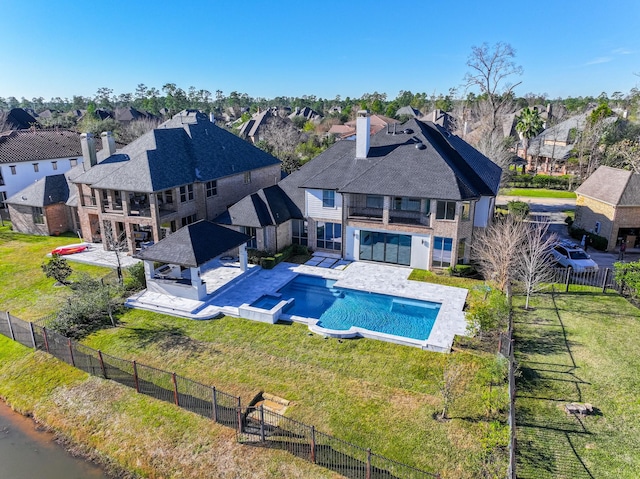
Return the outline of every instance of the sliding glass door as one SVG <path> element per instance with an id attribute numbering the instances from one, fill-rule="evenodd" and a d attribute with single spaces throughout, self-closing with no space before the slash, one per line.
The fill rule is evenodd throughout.
<path id="1" fill-rule="evenodd" d="M 411 236 L 393 233 L 375 232 L 361 230 L 360 235 L 360 250 L 359 259 L 373 261 L 404 265 L 410 265 L 411 253 Z"/>

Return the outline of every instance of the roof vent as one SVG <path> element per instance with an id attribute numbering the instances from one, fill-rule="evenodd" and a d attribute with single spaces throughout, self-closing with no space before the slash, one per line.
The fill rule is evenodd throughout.
<path id="1" fill-rule="evenodd" d="M 421 143 L 416 143 L 415 146 L 416 149 L 422 150 L 426 149 L 426 145 L 424 143 L 420 142 Z"/>
<path id="2" fill-rule="evenodd" d="M 403 132 L 406 134 L 410 134 L 414 133 L 413 129 L 408 128 L 403 130 Z"/>

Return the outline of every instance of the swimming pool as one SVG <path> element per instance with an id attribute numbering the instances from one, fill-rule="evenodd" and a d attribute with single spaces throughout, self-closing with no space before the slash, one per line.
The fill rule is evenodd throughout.
<path id="1" fill-rule="evenodd" d="M 299 275 L 278 291 L 284 299 L 294 298 L 294 302 L 285 308 L 284 313 L 292 315 L 318 319 L 318 327 L 335 330 L 347 330 L 354 326 L 377 332 L 425 341 L 429 336 L 434 323 L 440 309 L 440 303 L 416 300 L 335 287 L 336 281 L 313 276 Z"/>

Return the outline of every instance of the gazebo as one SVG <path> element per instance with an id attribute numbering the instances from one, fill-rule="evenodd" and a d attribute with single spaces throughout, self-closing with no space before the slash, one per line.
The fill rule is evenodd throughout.
<path id="1" fill-rule="evenodd" d="M 205 220 L 202 220 L 184 227 L 155 244 L 148 247 L 136 254 L 136 258 L 143 260 L 148 290 L 194 300 L 203 300 L 207 294 L 206 284 L 201 278 L 201 273 L 209 268 L 217 258 L 224 255 L 235 256 L 236 247 L 242 273 L 247 270 L 247 257 L 246 244 L 251 238 L 247 235 Z"/>

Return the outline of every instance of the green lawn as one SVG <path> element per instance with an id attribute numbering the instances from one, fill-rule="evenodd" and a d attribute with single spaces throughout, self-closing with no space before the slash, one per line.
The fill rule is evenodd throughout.
<path id="1" fill-rule="evenodd" d="M 500 195 L 519 197 L 530 197 L 553 198 L 576 198 L 575 193 L 570 191 L 536 188 L 509 188 L 505 189 L 500 189 Z"/>
<path id="2" fill-rule="evenodd" d="M 211 321 L 194 321 L 129 309 L 121 318 L 121 327 L 99 331 L 85 340 L 86 344 L 110 354 L 171 371 L 242 397 L 245 406 L 258 392 L 264 391 L 292 400 L 286 415 L 315 426 L 320 430 L 401 462 L 432 471 L 439 471 L 443 478 L 475 478 L 493 462 L 503 471 L 506 467 L 505 450 L 492 448 L 496 444 L 504 444 L 507 428 L 505 420 L 506 390 L 504 383 L 495 383 L 495 356 L 491 354 L 473 354 L 462 351 L 447 355 L 371 340 L 347 340 L 327 339 L 311 333 L 302 325 L 271 325 L 228 317 Z M 67 294 L 65 288 L 55 288 L 52 280 L 45 279 L 39 268 L 46 252 L 66 239 L 33 237 L 3 231 L 0 250 L 6 272 L 21 273 L 22 281 L 14 282 L 2 276 L 3 295 L 0 299 L 0 308 L 13 310 L 17 316 L 36 317 L 54 310 Z M 452 404 L 447 422 L 433 419 L 442 407 L 440 384 L 446 363 L 457 363 L 463 372 L 458 399 Z M 487 461 L 487 449 L 497 453 Z M 457 277 L 446 281 L 461 281 Z"/>
<path id="3" fill-rule="evenodd" d="M 517 402 L 518 478 L 599 478 L 634 479 L 640 476 L 640 327 L 640 311 L 615 294 L 604 295 L 594 290 L 565 294 L 546 294 L 533 298 L 533 311 L 526 312 L 517 307 L 515 315 L 516 357 L 521 374 L 518 384 Z M 581 418 L 567 415 L 562 408 L 569 402 L 591 403 L 597 414 Z M 516 298 L 516 306 L 522 306 L 522 298 Z"/>
<path id="4" fill-rule="evenodd" d="M 65 235 L 57 237 L 25 235 L 11 231 L 9 223 L 5 222 L 5 226 L 0 227 L 0 304 L 3 310 L 9 311 L 14 315 L 27 320 L 33 320 L 56 311 L 68 295 L 67 288 L 53 287 L 55 280 L 45 277 L 40 267 L 41 263 L 48 260 L 46 254 L 56 247 L 77 242 L 77 237 L 72 235 Z M 77 263 L 69 262 L 75 274 L 84 272 L 96 276 L 102 276 L 108 273 L 110 269 Z"/>

